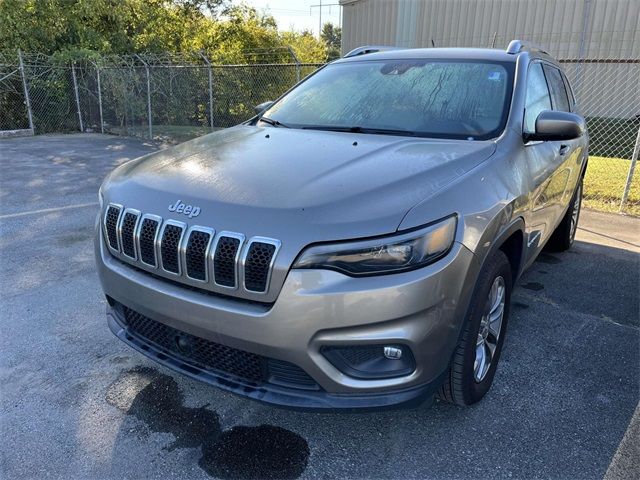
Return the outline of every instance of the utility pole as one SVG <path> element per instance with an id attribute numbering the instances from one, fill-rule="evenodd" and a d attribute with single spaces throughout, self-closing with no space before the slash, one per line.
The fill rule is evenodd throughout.
<path id="1" fill-rule="evenodd" d="M 340 3 L 335 3 L 323 4 L 322 0 L 319 0 L 319 4 L 310 5 L 310 16 L 312 13 L 313 8 L 319 8 L 319 27 L 318 38 L 321 39 L 322 29 L 322 13 L 323 7 L 327 7 L 336 6 L 341 7 Z M 339 24 L 341 21 L 341 15 L 340 17 Z"/>
<path id="2" fill-rule="evenodd" d="M 319 7 L 319 34 L 318 38 L 321 39 L 322 27 L 322 0 L 320 0 Z"/>

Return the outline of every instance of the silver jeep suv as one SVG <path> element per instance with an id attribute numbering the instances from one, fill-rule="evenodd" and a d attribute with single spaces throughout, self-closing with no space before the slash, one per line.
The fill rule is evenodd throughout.
<path id="1" fill-rule="evenodd" d="M 506 332 L 512 286 L 544 247 L 563 250 L 572 246 L 581 205 L 582 181 L 588 159 L 584 119 L 576 114 L 573 93 L 559 64 L 543 51 L 513 40 L 506 51 L 479 49 L 409 49 L 361 48 L 315 72 L 247 122 L 126 163 L 112 172 L 100 189 L 101 210 L 96 227 L 95 249 L 100 280 L 108 301 L 108 326 L 121 340 L 157 362 L 225 390 L 269 403 L 300 408 L 369 408 L 411 403 L 436 395 L 462 406 L 481 400 L 493 381 Z"/>

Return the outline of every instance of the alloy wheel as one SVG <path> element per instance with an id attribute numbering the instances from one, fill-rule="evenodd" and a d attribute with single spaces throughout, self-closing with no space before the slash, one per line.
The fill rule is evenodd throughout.
<path id="1" fill-rule="evenodd" d="M 581 206 L 582 190 L 582 185 L 579 185 L 575 195 L 575 199 L 572 208 L 570 230 L 570 238 L 573 239 L 576 233 L 578 220 Z"/>
<path id="2" fill-rule="evenodd" d="M 500 336 L 504 313 L 506 297 L 506 291 L 505 280 L 501 275 L 495 278 L 490 290 L 485 306 L 485 312 L 481 320 L 476 345 L 476 354 L 474 364 L 474 377 L 476 382 L 481 382 L 485 377 L 492 363 Z"/>

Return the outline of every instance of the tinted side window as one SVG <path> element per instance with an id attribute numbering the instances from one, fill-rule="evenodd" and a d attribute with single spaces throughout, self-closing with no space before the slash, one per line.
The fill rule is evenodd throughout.
<path id="1" fill-rule="evenodd" d="M 554 110 L 565 111 L 570 111 L 570 106 L 564 83 L 560 71 L 556 68 L 544 64 L 544 70 L 550 90 L 553 103 Z"/>
<path id="2" fill-rule="evenodd" d="M 541 111 L 551 109 L 551 102 L 546 80 L 541 63 L 536 62 L 531 65 L 528 72 L 526 99 L 524 122 L 524 131 L 527 133 L 535 133 L 535 120 Z"/>

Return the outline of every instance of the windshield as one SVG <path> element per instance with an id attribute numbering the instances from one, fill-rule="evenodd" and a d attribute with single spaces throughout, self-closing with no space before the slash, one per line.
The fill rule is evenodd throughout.
<path id="1" fill-rule="evenodd" d="M 513 80 L 513 62 L 415 59 L 390 61 L 368 61 L 339 63 L 328 65 L 287 94 L 262 114 L 265 121 L 274 126 L 418 136 L 443 138 L 486 139 L 498 136 L 506 124 Z"/>

